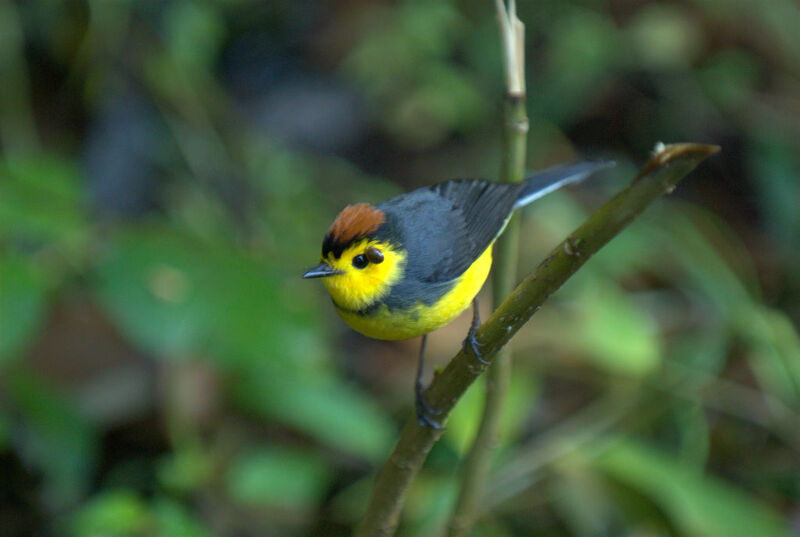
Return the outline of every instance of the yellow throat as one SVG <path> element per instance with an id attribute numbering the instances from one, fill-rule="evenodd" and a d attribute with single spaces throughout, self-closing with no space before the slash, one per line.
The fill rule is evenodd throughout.
<path id="1" fill-rule="evenodd" d="M 357 311 L 365 308 L 379 301 L 388 294 L 391 288 L 403 275 L 406 257 L 404 251 L 393 249 L 390 245 L 373 240 L 362 240 L 350 246 L 337 259 L 331 254 L 324 261 L 343 273 L 335 276 L 327 277 L 322 280 L 338 309 L 342 308 L 348 310 Z M 365 251 L 368 247 L 376 247 L 382 251 L 384 259 L 381 264 L 369 264 L 363 269 L 356 269 L 352 264 L 353 257 Z"/>

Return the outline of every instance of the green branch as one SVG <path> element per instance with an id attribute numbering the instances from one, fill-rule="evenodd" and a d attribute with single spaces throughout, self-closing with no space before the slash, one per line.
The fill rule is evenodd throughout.
<path id="1" fill-rule="evenodd" d="M 24 51 L 25 42 L 18 10 L 14 3 L 0 2 L 0 35 L 2 42 L 0 49 L 0 118 L 0 144 L 4 147 L 6 155 L 13 152 L 24 153 L 33 153 L 40 149 L 40 140 L 37 132 L 30 94 L 30 81 L 27 70 Z"/>
<path id="2" fill-rule="evenodd" d="M 499 351 L 487 373 L 485 401 L 480 425 L 464 465 L 458 498 L 448 528 L 448 537 L 465 537 L 469 535 L 477 517 L 480 498 L 485 490 L 494 451 L 498 443 L 512 372 L 511 351 L 510 344 Z M 526 111 L 524 81 L 524 24 L 517 18 L 515 1 L 511 0 L 507 11 L 503 2 L 496 0 L 496 7 L 503 50 L 504 65 L 506 74 L 506 92 L 503 109 L 503 156 L 501 161 L 500 182 L 517 183 L 524 179 L 526 163 L 527 141 L 529 123 Z M 518 253 L 519 218 L 514 214 L 505 231 L 494 247 L 495 260 L 492 280 L 494 307 L 499 307 L 503 299 L 512 291 L 515 284 Z"/>
<path id="3" fill-rule="evenodd" d="M 654 155 L 629 186 L 594 212 L 585 222 L 556 247 L 536 269 L 523 280 L 477 331 L 476 337 L 485 359 L 492 360 L 499 351 L 555 291 L 595 253 L 615 236 L 646 208 L 662 195 L 672 191 L 679 180 L 689 173 L 703 160 L 720 149 L 716 146 L 693 144 L 675 144 L 658 147 Z M 410 416 L 393 451 L 377 476 L 362 524 L 356 533 L 357 537 L 393 536 L 408 488 L 421 467 L 429 451 L 443 432 L 420 426 L 414 416 Z M 436 408 L 441 409 L 443 422 L 461 396 L 485 368 L 470 355 L 461 351 L 453 358 L 442 372 L 436 375 L 426 393 L 426 399 Z"/>

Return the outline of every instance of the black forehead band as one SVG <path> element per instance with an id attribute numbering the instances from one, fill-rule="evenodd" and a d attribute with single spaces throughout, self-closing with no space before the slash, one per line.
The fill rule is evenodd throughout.
<path id="1" fill-rule="evenodd" d="M 356 239 L 343 243 L 336 241 L 331 235 L 327 234 L 324 238 L 322 246 L 322 257 L 327 258 L 332 252 L 335 258 L 339 258 L 345 249 L 351 245 Z"/>

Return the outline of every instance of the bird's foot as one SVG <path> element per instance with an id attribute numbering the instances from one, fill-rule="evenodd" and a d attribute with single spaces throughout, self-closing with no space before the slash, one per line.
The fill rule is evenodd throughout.
<path id="1" fill-rule="evenodd" d="M 433 416 L 441 415 L 441 410 L 435 408 L 430 405 L 425 398 L 424 393 L 424 388 L 421 383 L 418 383 L 415 388 L 415 404 L 417 420 L 421 427 L 429 427 L 435 430 L 443 430 L 442 425 Z"/>
<path id="2" fill-rule="evenodd" d="M 476 333 L 476 327 L 473 325 L 469 330 L 467 335 L 462 344 L 463 351 L 467 353 L 467 345 L 477 361 L 484 365 L 490 365 L 489 361 L 483 359 L 482 354 L 479 350 L 481 346 L 478 342 L 475 335 Z"/>

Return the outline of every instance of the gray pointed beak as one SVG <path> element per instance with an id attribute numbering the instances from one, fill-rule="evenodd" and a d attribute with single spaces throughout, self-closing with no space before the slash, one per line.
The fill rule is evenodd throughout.
<path id="1" fill-rule="evenodd" d="M 325 277 L 336 275 L 345 273 L 343 271 L 337 270 L 332 267 L 326 263 L 322 263 L 315 267 L 308 270 L 308 271 L 301 277 L 305 279 Z"/>

